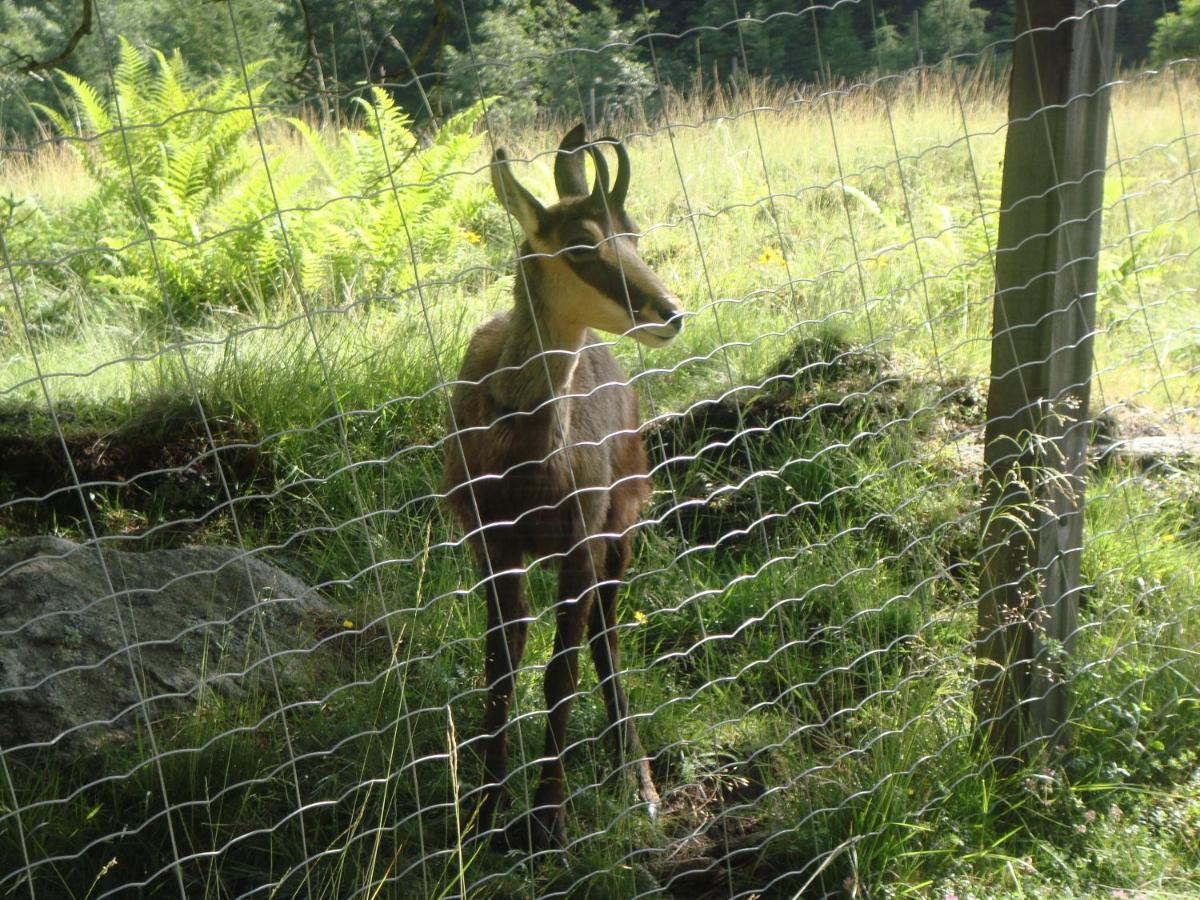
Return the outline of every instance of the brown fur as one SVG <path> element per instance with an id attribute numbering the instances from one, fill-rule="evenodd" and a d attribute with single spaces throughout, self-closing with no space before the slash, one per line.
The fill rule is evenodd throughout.
<path id="1" fill-rule="evenodd" d="M 632 767 L 644 800 L 654 808 L 659 800 L 620 683 L 615 623 L 617 589 L 630 558 L 632 537 L 650 488 L 640 431 L 637 397 L 620 366 L 590 327 L 625 328 L 644 321 L 664 332 L 663 322 L 678 318 L 676 302 L 631 248 L 629 235 L 613 236 L 609 222 L 629 222 L 622 209 L 602 219 L 586 198 L 568 198 L 545 210 L 512 181 L 506 169 L 494 177 L 502 201 L 526 228 L 529 240 L 522 248 L 513 306 L 480 326 L 469 343 L 453 394 L 443 482 L 449 505 L 465 529 L 483 575 L 488 609 L 485 672 L 489 692 L 484 711 L 485 783 L 479 826 L 490 828 L 505 789 L 508 710 L 527 635 L 529 609 L 524 596 L 522 567 L 529 557 L 556 562 L 559 568 L 555 650 L 545 672 L 544 689 L 549 716 L 542 773 L 531 817 L 511 825 L 502 842 L 537 846 L 565 842 L 565 775 L 562 763 L 566 725 L 578 680 L 577 654 L 585 627 L 621 758 Z M 583 230 L 599 233 L 610 241 L 584 264 L 574 264 L 557 252 Z M 617 257 L 626 298 L 622 308 L 600 269 Z M 583 135 L 579 128 L 564 139 L 563 148 Z M 641 309 L 653 305 L 658 323 Z M 516 191 L 528 199 L 512 201 Z"/>

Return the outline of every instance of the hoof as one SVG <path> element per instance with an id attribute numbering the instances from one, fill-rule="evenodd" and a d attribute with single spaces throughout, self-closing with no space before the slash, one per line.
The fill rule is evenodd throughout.
<path id="1" fill-rule="evenodd" d="M 474 809 L 471 815 L 465 819 L 466 825 L 463 832 L 472 837 L 477 837 L 492 831 L 506 808 L 511 805 L 512 799 L 504 789 L 497 787 L 489 787 L 485 792 L 483 798 Z"/>
<path id="2" fill-rule="evenodd" d="M 646 810 L 647 816 L 651 823 L 657 822 L 660 804 L 654 801 L 646 801 Z"/>
<path id="3" fill-rule="evenodd" d="M 561 806 L 542 806 L 513 821 L 493 838 L 493 848 L 501 852 L 520 851 L 530 853 L 548 849 L 564 849 L 567 844 L 567 837 L 565 815 Z"/>
<path id="4" fill-rule="evenodd" d="M 651 822 L 656 822 L 661 806 L 661 799 L 652 779 L 647 760 L 640 763 L 638 774 L 639 785 L 637 793 L 640 800 L 645 804 L 648 817 Z"/>

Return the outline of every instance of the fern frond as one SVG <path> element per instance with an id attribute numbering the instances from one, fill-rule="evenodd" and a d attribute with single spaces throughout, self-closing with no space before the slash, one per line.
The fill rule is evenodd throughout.
<path id="1" fill-rule="evenodd" d="M 146 56 L 122 36 L 119 40 L 118 62 L 114 70 L 113 77 L 116 93 L 116 100 L 120 105 L 122 119 L 126 125 L 147 121 L 145 105 L 143 94 L 152 79 L 149 61 Z"/>
<path id="2" fill-rule="evenodd" d="M 95 89 L 87 82 L 66 72 L 61 75 L 71 91 L 81 116 L 80 125 L 86 125 L 86 130 L 96 134 L 111 131 L 113 127 L 106 104 Z"/>
<path id="3" fill-rule="evenodd" d="M 196 106 L 198 98 L 184 89 L 182 83 L 183 68 L 181 59 L 177 51 L 168 59 L 161 51 L 153 50 L 153 54 L 157 62 L 157 71 L 149 86 L 149 91 L 156 121 L 163 121 L 180 113 L 184 113 Z M 205 113 L 186 117 L 191 118 L 191 122 L 167 122 L 167 127 L 195 133 L 199 130 L 196 126 L 196 120 L 204 119 Z"/>
<path id="4" fill-rule="evenodd" d="M 64 136 L 76 136 L 77 132 L 74 124 L 60 112 L 50 107 L 40 103 L 35 102 L 30 104 L 34 110 L 45 115 L 59 132 Z M 69 142 L 69 146 L 75 151 L 75 142 Z"/>
<path id="5" fill-rule="evenodd" d="M 301 138 L 304 145 L 312 155 L 317 164 L 320 173 L 326 181 L 332 184 L 337 182 L 336 173 L 335 154 L 330 146 L 326 142 L 321 134 L 316 131 L 304 121 L 297 117 L 287 117 L 285 121 L 290 125 Z"/>
<path id="6" fill-rule="evenodd" d="M 169 186 L 171 192 L 183 205 L 190 216 L 197 217 L 203 209 L 211 190 L 204 165 L 207 147 L 199 140 L 175 148 L 167 162 L 163 183 Z"/>

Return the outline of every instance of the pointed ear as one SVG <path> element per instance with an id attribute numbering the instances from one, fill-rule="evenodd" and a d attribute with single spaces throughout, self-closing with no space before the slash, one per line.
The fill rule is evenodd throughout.
<path id="1" fill-rule="evenodd" d="M 581 149 L 586 142 L 585 124 L 580 123 L 565 135 L 557 151 L 554 170 L 555 183 L 560 199 L 571 196 L 587 196 L 589 192 L 585 171 L 585 154 Z"/>
<path id="2" fill-rule="evenodd" d="M 491 177 L 494 189 L 501 204 L 519 223 L 527 237 L 533 236 L 541 230 L 545 212 L 544 208 L 536 198 L 516 180 L 511 171 L 505 151 L 499 148 L 495 154 L 491 169 Z"/>

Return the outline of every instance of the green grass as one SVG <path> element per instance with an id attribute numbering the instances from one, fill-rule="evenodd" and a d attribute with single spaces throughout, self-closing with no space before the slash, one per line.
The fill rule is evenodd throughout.
<path id="1" fill-rule="evenodd" d="M 1200 890 L 1200 778 L 1196 584 L 1199 480 L 1189 468 L 1117 466 L 1097 473 L 1090 484 L 1074 752 L 1058 768 L 997 772 L 972 734 L 977 467 L 955 435 L 982 422 L 1005 105 L 995 89 L 937 79 L 783 106 L 784 93 L 680 99 L 666 117 L 691 128 L 618 122 L 633 155 L 632 214 L 648 229 L 641 251 L 692 313 L 682 337 L 661 352 L 615 344 L 642 396 L 652 457 L 689 456 L 662 468 L 623 598 L 621 632 L 629 692 L 666 806 L 656 823 L 641 814 L 599 739 L 605 716 L 587 665 L 570 729 L 571 850 L 567 857 L 520 860 L 457 841 L 479 773 L 472 740 L 482 707 L 482 604 L 462 593 L 479 577 L 433 493 L 439 477 L 445 391 L 473 327 L 509 297 L 510 225 L 491 201 L 462 207 L 458 242 L 426 267 L 445 281 L 383 295 L 348 277 L 336 289 L 247 291 L 243 307 L 185 298 L 201 314 L 174 324 L 155 303 L 114 292 L 91 234 L 72 235 L 71 217 L 97 187 L 73 158 L 55 151 L 0 169 L 0 191 L 38 214 L 5 234 L 15 265 L 0 295 L 0 421 L 9 437 L 176 434 L 207 422 L 220 444 L 245 440 L 256 451 L 231 504 L 186 529 L 164 524 L 221 503 L 219 492 L 147 504 L 120 490 L 98 502 L 93 519 L 102 534 L 142 535 L 142 546 L 244 540 L 325 593 L 350 623 L 352 651 L 313 666 L 281 712 L 272 698 L 205 698 L 156 731 L 158 760 L 141 744 L 107 746 L 86 759 L 12 757 L 0 775 L 0 812 L 22 811 L 0 823 L 0 873 L 64 855 L 33 870 L 37 896 L 84 896 L 148 878 L 147 896 L 179 896 L 173 858 L 188 896 L 225 897 L 277 883 L 276 896 L 446 896 L 468 885 L 472 896 L 724 896 L 734 893 L 942 897 L 1185 896 Z M 1117 91 L 1101 273 L 1096 391 L 1100 404 L 1166 428 L 1186 430 L 1197 401 L 1197 210 L 1171 77 L 1141 79 Z M 538 669 L 519 682 L 512 745 L 517 810 L 528 801 L 543 733 Z M 743 418 L 765 430 L 718 449 L 690 407 L 736 388 Z M 0 534 L 46 529 L 88 537 L 70 505 L 36 512 L 19 503 L 0 508 Z M 267 136 L 288 183 L 303 184 L 315 150 L 282 129 Z M 562 129 L 500 137 L 516 159 L 546 152 Z M 542 600 L 526 654 L 534 667 L 547 660 L 554 634 Z M 540 197 L 550 196 L 551 159 L 543 154 L 517 173 Z M 68 266 L 18 262 L 72 247 L 85 251 Z M 1183 117 L 1193 131 L 1200 91 L 1181 83 Z M 549 595 L 552 566 L 539 561 L 530 579 L 537 598 Z M 484 186 L 482 148 L 458 179 Z M 311 211 L 285 214 L 302 230 Z M 766 381 L 781 366 L 801 377 Z"/>

